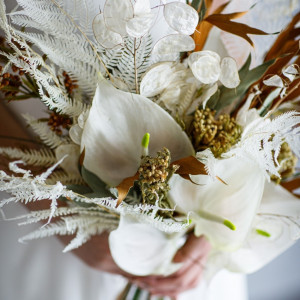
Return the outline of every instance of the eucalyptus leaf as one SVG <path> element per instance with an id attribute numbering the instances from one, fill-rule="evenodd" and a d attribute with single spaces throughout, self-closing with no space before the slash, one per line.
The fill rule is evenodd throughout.
<path id="1" fill-rule="evenodd" d="M 97 193 L 97 197 L 108 197 L 112 196 L 108 189 L 107 190 L 107 185 L 101 180 L 93 173 L 89 171 L 83 166 L 82 165 L 81 174 L 84 180 L 89 186 L 92 190 L 93 192 Z"/>
<path id="2" fill-rule="evenodd" d="M 220 89 L 220 95 L 218 99 L 213 99 L 218 96 L 215 94 L 209 102 L 209 107 L 218 111 L 232 103 L 235 103 L 238 98 L 238 100 L 236 104 L 239 105 L 243 95 L 247 92 L 248 88 L 260 78 L 265 73 L 269 66 L 273 64 L 275 60 L 270 60 L 255 68 L 249 71 L 249 69 L 251 62 L 251 58 L 250 54 L 247 60 L 239 72 L 239 76 L 241 81 L 236 89 L 229 89 L 223 86 Z M 216 105 L 212 105 L 216 102 Z"/>
<path id="3" fill-rule="evenodd" d="M 88 197 L 87 195 L 93 192 L 91 188 L 87 186 L 81 185 L 71 184 L 73 185 L 67 185 L 67 189 L 71 190 L 76 193 L 87 196 Z M 92 207 L 96 205 L 92 203 L 91 204 L 79 201 L 80 200 L 73 200 L 78 206 L 85 207 Z M 67 200 L 66 198 L 62 198 L 63 201 Z"/>

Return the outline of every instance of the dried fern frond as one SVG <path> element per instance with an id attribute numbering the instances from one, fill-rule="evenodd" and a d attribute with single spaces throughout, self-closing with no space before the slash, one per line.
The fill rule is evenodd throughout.
<path id="1" fill-rule="evenodd" d="M 25 162 L 30 165 L 47 167 L 52 165 L 56 163 L 56 158 L 54 154 L 51 150 L 46 148 L 38 149 L 27 149 L 23 150 L 18 148 L 5 147 L 1 147 L 0 150 L 0 154 L 8 157 L 12 159 L 21 159 Z"/>

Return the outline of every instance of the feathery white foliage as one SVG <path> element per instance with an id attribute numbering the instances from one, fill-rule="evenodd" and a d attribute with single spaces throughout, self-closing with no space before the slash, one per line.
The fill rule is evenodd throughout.
<path id="1" fill-rule="evenodd" d="M 136 39 L 129 37 L 124 38 L 126 47 L 121 49 L 119 55 L 117 50 L 115 50 L 116 56 L 115 60 L 110 60 L 109 65 L 114 65 L 116 69 L 114 72 L 115 75 L 124 81 L 131 91 L 135 91 L 135 76 L 139 85 L 141 77 L 149 66 L 150 59 L 150 55 L 152 50 L 152 39 L 150 35 L 147 35 L 142 38 Z"/>
<path id="2" fill-rule="evenodd" d="M 68 140 L 59 136 L 53 131 L 51 130 L 47 124 L 47 123 L 39 121 L 33 117 L 28 114 L 24 114 L 23 116 L 27 123 L 47 146 L 51 147 L 52 149 L 56 148 L 63 143 L 68 142 Z"/>
<path id="3" fill-rule="evenodd" d="M 279 154 L 282 143 L 286 141 L 297 156 L 300 156 L 299 146 L 300 132 L 296 127 L 300 122 L 300 114 L 295 111 L 291 111 L 282 114 L 272 120 L 267 116 L 263 118 L 258 118 L 246 126 L 242 134 L 240 142 L 228 152 L 224 155 L 226 156 L 235 155 L 246 158 L 250 158 L 258 164 L 262 170 L 274 175 L 281 177 L 277 169 L 278 165 L 277 158 Z"/>
<path id="4" fill-rule="evenodd" d="M 4 147 L 0 147 L 0 154 L 3 155 L 7 156 L 12 159 L 21 159 L 25 162 L 30 165 L 40 166 L 44 166 L 47 167 L 54 164 L 56 162 L 56 158 L 54 154 L 50 149 L 44 148 L 38 150 L 34 149 L 27 149 L 23 150 L 18 148 Z"/>

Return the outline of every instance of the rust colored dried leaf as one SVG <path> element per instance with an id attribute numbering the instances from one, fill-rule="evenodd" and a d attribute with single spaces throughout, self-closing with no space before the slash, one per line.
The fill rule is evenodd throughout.
<path id="1" fill-rule="evenodd" d="M 82 152 L 79 157 L 79 165 L 82 166 L 83 166 L 84 159 L 85 155 L 85 147 L 84 147 Z"/>
<path id="2" fill-rule="evenodd" d="M 266 61 L 270 59 L 275 58 L 282 54 L 282 47 L 288 43 L 289 41 L 293 41 L 300 33 L 299 32 L 300 28 L 295 28 L 295 26 L 300 20 L 300 13 L 298 13 L 292 20 L 289 24 L 278 36 L 276 40 L 271 48 L 267 54 L 265 58 L 265 62 Z"/>
<path id="3" fill-rule="evenodd" d="M 116 207 L 118 207 L 121 203 L 126 197 L 130 189 L 134 184 L 134 180 L 135 181 L 139 179 L 139 176 L 138 171 L 135 175 L 124 179 L 120 184 L 116 187 L 118 191 L 118 199 Z"/>
<path id="4" fill-rule="evenodd" d="M 179 167 L 175 174 L 177 174 L 181 175 L 184 179 L 185 177 L 183 176 L 190 175 L 198 175 L 202 174 L 206 175 L 207 173 L 205 169 L 205 165 L 199 161 L 196 157 L 192 156 L 188 156 L 188 157 L 183 158 L 172 163 L 172 165 L 178 165 Z"/>
<path id="5" fill-rule="evenodd" d="M 295 196 L 299 198 L 300 198 L 300 195 L 293 193 L 294 190 L 300 187 L 300 177 L 296 178 L 290 181 L 286 182 L 281 182 L 281 186 L 282 186 L 291 193 Z"/>
<path id="6" fill-rule="evenodd" d="M 197 26 L 194 35 L 193 33 L 193 38 L 195 42 L 196 46 L 194 51 L 201 51 L 203 48 L 207 39 L 209 33 L 213 26 L 213 25 L 203 20 L 199 22 L 198 26 Z M 225 8 L 229 3 L 230 2 L 227 2 L 216 9 L 212 14 L 220 14 Z M 204 19 L 209 15 L 209 11 L 211 4 L 212 1 L 208 1 L 211 3 L 206 3 L 207 10 L 206 11 L 206 15 L 205 13 Z"/>
<path id="7" fill-rule="evenodd" d="M 205 20 L 205 21 L 210 23 L 214 25 L 222 30 L 238 36 L 244 39 L 252 46 L 254 46 L 253 42 L 248 35 L 249 34 L 262 35 L 267 35 L 269 34 L 261 30 L 254 28 L 242 23 L 234 22 L 231 21 L 232 16 L 240 16 L 245 12 L 238 12 L 240 13 L 226 14 L 216 14 L 208 16 Z"/>

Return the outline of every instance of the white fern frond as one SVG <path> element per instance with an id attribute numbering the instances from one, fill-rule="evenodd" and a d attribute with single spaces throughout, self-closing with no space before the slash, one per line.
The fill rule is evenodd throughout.
<path id="1" fill-rule="evenodd" d="M 36 239 L 53 236 L 54 235 L 70 235 L 74 233 L 75 232 L 70 232 L 66 227 L 65 222 L 61 221 L 51 224 L 47 224 L 47 226 L 44 226 L 26 235 L 19 239 L 19 242 L 23 243 L 26 241 Z"/>
<path id="2" fill-rule="evenodd" d="M 228 153 L 223 154 L 224 157 L 235 155 L 246 159 L 250 159 L 258 164 L 263 171 L 275 175 L 279 177 L 277 158 L 279 154 L 282 143 L 287 142 L 298 157 L 300 154 L 299 147 L 300 131 L 297 126 L 300 124 L 300 114 L 295 111 L 291 111 L 282 114 L 272 120 L 267 117 L 257 119 L 245 127 L 240 140 Z"/>
<path id="3" fill-rule="evenodd" d="M 50 149 L 44 148 L 38 150 L 34 149 L 27 149 L 23 150 L 18 148 L 4 147 L 0 147 L 0 154 L 8 157 L 12 159 L 21 159 L 25 162 L 30 165 L 47 167 L 57 162 L 56 158 L 54 154 Z"/>

